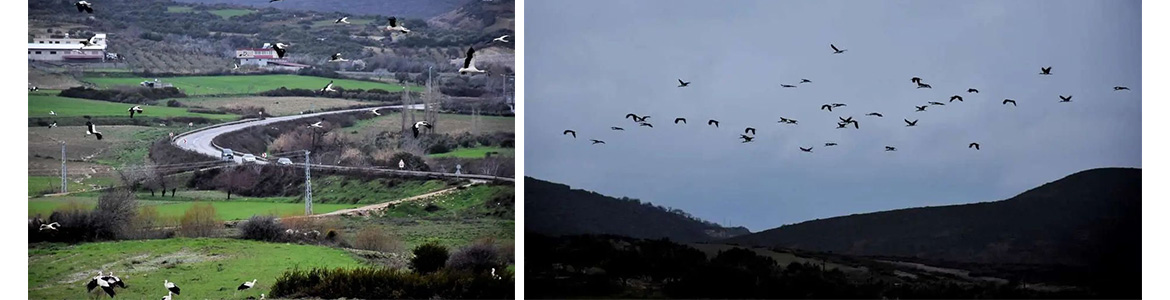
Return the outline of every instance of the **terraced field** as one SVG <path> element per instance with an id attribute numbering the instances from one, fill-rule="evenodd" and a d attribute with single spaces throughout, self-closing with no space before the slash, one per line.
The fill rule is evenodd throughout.
<path id="1" fill-rule="evenodd" d="M 303 111 L 349 107 L 353 106 L 371 104 L 367 102 L 346 99 L 301 97 L 277 97 L 246 96 L 242 97 L 203 97 L 178 99 L 183 105 L 213 109 L 221 107 L 232 108 L 253 106 L 264 108 L 267 114 L 279 116 L 298 114 Z"/>

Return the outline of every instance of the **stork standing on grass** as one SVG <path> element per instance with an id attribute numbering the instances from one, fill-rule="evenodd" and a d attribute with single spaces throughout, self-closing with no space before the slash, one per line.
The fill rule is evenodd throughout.
<path id="1" fill-rule="evenodd" d="M 180 294 L 180 288 L 172 282 L 166 279 L 164 279 L 164 287 L 170 292 L 168 293 Z"/>
<path id="2" fill-rule="evenodd" d="M 249 282 L 245 282 L 240 285 L 237 289 L 238 291 L 241 290 L 246 290 L 251 288 L 254 287 L 255 284 L 257 280 L 255 279 L 253 279 L 253 280 Z"/>

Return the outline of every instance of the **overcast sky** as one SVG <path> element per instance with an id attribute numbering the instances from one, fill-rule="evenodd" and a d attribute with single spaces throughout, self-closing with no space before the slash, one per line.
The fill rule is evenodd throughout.
<path id="1" fill-rule="evenodd" d="M 1141 167 L 1141 1 L 530 1 L 526 5 L 525 175 L 613 196 L 634 198 L 680 209 L 707 220 L 757 231 L 813 219 L 902 208 L 1002 200 L 1070 174 L 1095 167 Z M 956 93 L 965 99 L 916 113 L 914 107 L 930 101 L 945 102 Z M 838 116 L 860 119 L 860 129 L 835 129 Z M 756 142 L 741 144 L 737 138 L 748 125 L 758 129 Z M 639 127 L 624 114 L 649 115 L 654 128 Z M 909 78 L 921 77 L 934 89 L 917 89 Z M 823 103 L 847 103 L 831 112 L 818 110 Z M 813 81 L 795 88 L 780 88 L 780 83 L 797 84 L 802 77 Z M 777 125 L 780 116 L 799 120 L 799 125 Z M 1052 66 L 1052 76 L 1038 76 L 1041 66 Z M 903 118 L 920 120 L 917 127 L 904 127 Z M 674 117 L 687 117 L 689 125 L 672 125 Z M 722 121 L 719 129 L 705 125 L 707 118 Z M 1018 107 L 1000 105 L 1005 97 L 1018 101 Z M 685 89 L 676 87 L 678 78 L 694 83 Z M 848 51 L 832 55 L 830 42 Z M 577 130 L 578 138 L 561 135 L 564 129 Z M 1059 103 L 1058 95 L 1071 95 L 1072 103 Z M 1113 92 L 1114 85 L 1130 86 L 1130 91 Z M 971 141 L 983 145 L 980 151 L 966 148 Z M 589 139 L 605 140 L 606 145 L 591 145 Z M 897 147 L 897 152 L 882 151 L 885 145 Z M 968 95 L 967 88 L 977 88 L 981 93 Z M 864 116 L 879 111 L 884 118 Z M 797 149 L 811 146 L 812 154 Z"/>

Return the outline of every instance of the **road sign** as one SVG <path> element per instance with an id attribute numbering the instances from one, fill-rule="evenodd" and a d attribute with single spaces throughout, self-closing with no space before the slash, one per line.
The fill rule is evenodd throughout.
<path id="1" fill-rule="evenodd" d="M 456 174 L 462 174 L 461 171 L 461 164 L 457 164 L 456 169 L 455 175 Z"/>
<path id="2" fill-rule="evenodd" d="M 401 160 L 401 158 L 399 164 L 398 162 L 398 166 L 400 169 L 404 169 L 405 168 L 405 164 L 404 160 Z"/>

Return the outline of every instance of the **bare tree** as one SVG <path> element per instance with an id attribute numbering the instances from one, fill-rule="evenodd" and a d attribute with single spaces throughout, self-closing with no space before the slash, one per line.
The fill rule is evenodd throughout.
<path id="1" fill-rule="evenodd" d="M 230 169 L 225 169 L 218 175 L 214 179 L 216 185 L 227 193 L 227 199 L 230 200 L 231 194 L 239 190 L 249 188 L 257 184 L 259 174 L 254 169 L 247 166 L 238 166 Z"/>

